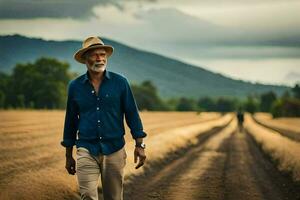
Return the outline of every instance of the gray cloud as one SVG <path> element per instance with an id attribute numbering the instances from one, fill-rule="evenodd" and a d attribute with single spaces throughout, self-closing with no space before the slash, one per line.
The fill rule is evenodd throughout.
<path id="1" fill-rule="evenodd" d="M 287 2 L 287 0 L 250 0 L 252 1 L 246 0 L 221 0 L 223 1 L 217 0 L 194 0 L 178 1 L 175 3 L 175 1 L 173 0 L 156 0 L 161 3 L 166 3 L 171 4 L 173 3 L 180 5 L 186 5 L 188 2 L 189 4 L 206 5 L 218 6 L 227 5 L 255 5 L 260 4 L 271 3 Z M 288 0 L 288 2 L 296 2 L 299 0 Z"/>
<path id="2" fill-rule="evenodd" d="M 221 1 L 217 0 L 193 0 L 179 1 L 175 2 L 174 0 L 41 0 L 43 1 L 35 0 L 0 0 L 0 19 L 20 19 L 43 18 L 64 18 L 68 17 L 75 18 L 85 18 L 89 17 L 93 15 L 92 8 L 95 6 L 103 6 L 112 5 L 116 7 L 120 10 L 124 9 L 124 5 L 129 2 L 148 3 L 154 3 L 161 5 L 179 6 L 186 5 L 193 5 L 197 6 L 201 5 L 212 6 L 222 6 L 251 5 L 255 5 L 267 3 L 271 4 L 281 2 L 287 2 L 284 0 L 254 0 L 250 1 L 246 0 L 225 0 Z M 299 0 L 290 0 L 290 2 L 296 2 Z"/>
<path id="3" fill-rule="evenodd" d="M 262 30 L 258 29 L 246 29 L 242 28 L 238 29 L 219 25 L 213 23 L 184 13 L 175 9 L 169 8 L 163 9 L 154 9 L 144 12 L 140 12 L 136 14 L 137 17 L 145 22 L 144 27 L 138 27 L 137 30 L 132 30 L 138 32 L 140 36 L 148 35 L 147 38 L 151 38 L 152 41 L 156 41 L 162 44 L 176 44 L 176 46 L 190 47 L 195 46 L 215 46 L 213 45 L 222 46 L 275 46 L 298 47 L 300 46 L 300 29 L 296 28 L 287 30 L 277 29 L 267 29 Z"/>
<path id="4" fill-rule="evenodd" d="M 20 19 L 43 18 L 65 18 L 69 17 L 72 18 L 85 18 L 89 17 L 93 15 L 92 8 L 95 6 L 102 6 L 113 5 L 122 11 L 124 3 L 131 1 L 136 1 L 140 2 L 145 1 L 154 1 L 152 0 L 106 0 L 45 0 L 41 1 L 35 0 L 0 0 L 0 19 Z"/>
<path id="5" fill-rule="evenodd" d="M 280 29 L 252 29 L 234 28 L 215 24 L 209 21 L 192 16 L 172 8 L 166 8 L 162 9 L 153 9 L 146 11 L 138 11 L 135 16 L 143 22 L 132 27 L 126 29 L 126 34 L 124 31 L 120 40 L 137 47 L 142 47 L 146 49 L 153 50 L 158 53 L 173 57 L 175 55 L 189 59 L 195 60 L 200 58 L 213 59 L 250 59 L 252 60 L 270 58 L 274 59 L 279 58 L 299 58 L 300 54 L 300 43 L 299 30 L 295 29 L 284 30 Z M 115 36 L 120 29 L 119 25 L 113 29 L 111 25 L 107 24 L 106 28 L 111 31 L 108 35 Z"/>

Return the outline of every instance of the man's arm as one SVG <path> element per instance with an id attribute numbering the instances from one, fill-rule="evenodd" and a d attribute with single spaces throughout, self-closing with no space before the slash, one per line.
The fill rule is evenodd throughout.
<path id="1" fill-rule="evenodd" d="M 72 157 L 73 147 L 66 147 L 66 155 L 65 155 L 68 159 L 68 157 Z"/>
<path id="2" fill-rule="evenodd" d="M 136 144 L 140 144 L 143 142 L 143 138 L 147 136 L 147 135 L 143 130 L 143 126 L 139 115 L 138 108 L 135 101 L 134 97 L 127 79 L 125 79 L 125 89 L 123 93 L 122 98 L 123 105 L 125 116 L 126 122 L 129 127 L 131 131 L 131 134 L 136 143 Z M 144 165 L 146 158 L 145 152 L 143 148 L 139 147 L 135 147 L 134 156 L 134 162 L 136 163 L 138 158 L 139 158 L 139 162 L 135 168 L 137 169 L 138 168 Z"/>
<path id="3" fill-rule="evenodd" d="M 135 139 L 136 143 L 136 144 L 140 144 L 143 143 L 143 138 L 137 138 Z"/>
<path id="4" fill-rule="evenodd" d="M 131 131 L 131 136 L 132 134 L 133 139 L 142 138 L 146 137 L 148 135 L 143 131 L 143 127 L 142 122 L 140 118 L 138 108 L 129 84 L 126 78 L 125 81 L 125 88 L 122 95 L 122 102 L 124 110 L 126 122 L 129 127 Z"/>
<path id="5" fill-rule="evenodd" d="M 78 128 L 78 110 L 76 105 L 73 99 L 72 84 L 70 83 L 68 88 L 68 92 L 67 103 L 65 119 L 63 137 L 63 139 L 60 144 L 66 148 L 66 155 L 65 153 L 66 159 L 66 164 L 65 168 L 67 169 L 68 173 L 73 175 L 76 173 L 75 166 L 75 161 L 73 158 L 72 154 L 73 150 L 73 146 L 75 145 L 76 136 Z"/>

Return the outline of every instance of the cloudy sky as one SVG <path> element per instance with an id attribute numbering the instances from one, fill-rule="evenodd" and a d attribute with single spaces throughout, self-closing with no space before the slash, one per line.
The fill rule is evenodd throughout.
<path id="1" fill-rule="evenodd" d="M 180 1 L 170 0 L 46 0 L 0 0 L 0 35 L 17 34 L 54 40 L 76 39 L 80 40 L 90 35 L 97 35 L 118 41 L 131 46 L 161 54 L 203 67 L 209 70 L 222 73 L 233 78 L 265 83 L 293 85 L 300 80 L 300 21 L 300 0 L 215 0 L 184 0 Z"/>

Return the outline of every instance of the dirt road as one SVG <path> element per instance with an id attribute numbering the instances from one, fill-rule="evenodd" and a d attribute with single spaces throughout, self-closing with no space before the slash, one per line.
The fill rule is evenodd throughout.
<path id="1" fill-rule="evenodd" d="M 298 186 L 291 182 L 290 178 L 279 173 L 274 164 L 270 162 L 268 158 L 262 154 L 259 148 L 250 136 L 246 133 L 242 133 L 236 132 L 236 123 L 234 120 L 230 125 L 220 131 L 211 134 L 205 138 L 199 138 L 199 143 L 191 148 L 176 152 L 176 155 L 170 155 L 170 158 L 166 158 L 166 162 L 162 163 L 157 163 L 147 170 L 144 176 L 134 177 L 127 181 L 124 192 L 126 200 L 146 199 L 157 200 L 198 200 L 202 199 L 221 200 L 293 200 L 300 199 L 300 191 Z"/>

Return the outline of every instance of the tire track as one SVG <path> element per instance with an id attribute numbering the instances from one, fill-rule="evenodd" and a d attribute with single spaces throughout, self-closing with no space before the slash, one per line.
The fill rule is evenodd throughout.
<path id="1" fill-rule="evenodd" d="M 161 170 L 157 172 L 153 172 L 148 174 L 146 172 L 145 177 L 139 177 L 135 180 L 131 180 L 132 184 L 129 183 L 125 188 L 125 199 L 183 199 L 190 199 L 195 194 L 191 190 L 188 192 L 183 194 L 183 196 L 176 192 L 178 190 L 182 191 L 187 190 L 192 177 L 196 178 L 191 182 L 197 182 L 197 178 L 200 176 L 194 175 L 199 168 L 198 160 L 202 164 L 198 174 L 204 173 L 206 168 L 208 167 L 211 161 L 214 156 L 218 156 L 220 155 L 212 150 L 217 148 L 225 137 L 229 137 L 229 136 L 233 130 L 233 122 L 231 122 L 229 126 L 220 131 L 220 127 L 218 130 L 211 133 L 204 138 L 200 138 L 198 145 L 186 151 L 181 152 L 181 157 L 169 163 Z M 182 190 L 182 188 L 178 189 L 179 185 L 175 184 L 180 182 L 180 187 L 188 186 Z M 138 186 L 134 185 L 134 182 L 142 182 Z M 188 173 L 187 179 L 183 176 L 179 175 L 184 174 Z M 187 194 L 190 198 L 185 198 Z M 198 157 L 201 153 L 202 156 Z M 157 168 L 160 169 L 159 165 Z M 222 133 L 220 136 L 220 132 Z"/>
<path id="2" fill-rule="evenodd" d="M 181 154 L 181 157 L 160 167 L 156 167 L 156 171 L 146 173 L 142 176 L 133 178 L 126 183 L 124 192 L 126 200 L 146 199 L 153 200 L 199 200 L 203 199 L 220 200 L 293 200 L 298 199 L 299 187 L 295 186 L 274 167 L 274 164 L 265 158 L 255 143 L 248 134 L 236 132 L 236 120 L 217 133 L 210 136 L 196 146 Z"/>
<path id="3" fill-rule="evenodd" d="M 266 199 L 268 194 L 278 193 L 277 195 L 280 199 L 285 200 L 300 200 L 300 184 L 295 183 L 290 175 L 284 174 L 277 169 L 276 163 L 274 163 L 270 156 L 264 153 L 260 146 L 256 143 L 252 135 L 246 132 L 246 138 L 248 143 L 251 148 L 248 148 L 258 169 L 264 170 L 264 176 L 258 174 L 258 170 L 253 166 L 252 167 L 253 176 L 257 177 L 258 183 L 262 189 L 262 191 L 265 195 Z"/>

